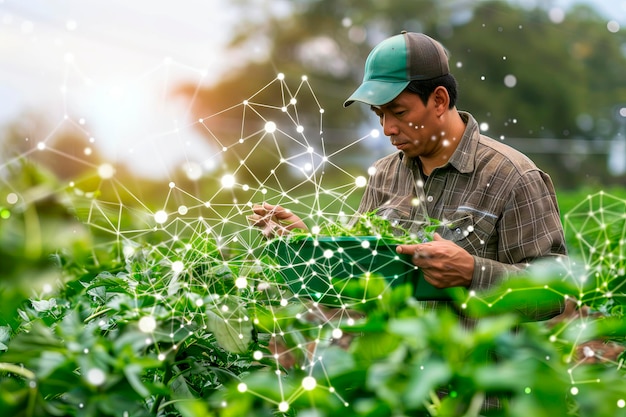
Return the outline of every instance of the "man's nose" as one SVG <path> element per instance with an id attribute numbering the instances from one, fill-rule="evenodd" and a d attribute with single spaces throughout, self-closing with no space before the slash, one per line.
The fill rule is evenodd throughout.
<path id="1" fill-rule="evenodd" d="M 388 117 L 383 117 L 381 118 L 381 122 L 383 129 L 384 135 L 389 137 L 398 134 L 398 128 L 397 123 L 392 120 L 392 118 Z"/>

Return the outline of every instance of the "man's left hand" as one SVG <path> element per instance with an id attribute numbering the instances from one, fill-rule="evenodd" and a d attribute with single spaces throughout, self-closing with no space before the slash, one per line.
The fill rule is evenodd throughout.
<path id="1" fill-rule="evenodd" d="M 445 288 L 459 286 L 468 288 L 472 280 L 474 269 L 474 258 L 465 250 L 453 242 L 442 238 L 439 234 L 435 234 L 433 241 L 424 243 L 407 245 L 398 245 L 396 249 L 397 253 L 412 255 L 412 263 L 421 269 L 426 280 L 428 282 L 437 288 Z"/>

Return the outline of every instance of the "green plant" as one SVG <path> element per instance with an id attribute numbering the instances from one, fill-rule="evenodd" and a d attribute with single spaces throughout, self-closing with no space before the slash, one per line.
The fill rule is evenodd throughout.
<path id="1" fill-rule="evenodd" d="M 589 212 L 589 206 L 567 212 L 568 244 L 577 245 L 584 262 L 537 266 L 526 275 L 488 293 L 467 295 L 454 305 L 478 320 L 476 327 L 468 331 L 455 313 L 430 311 L 411 297 L 413 290 L 409 284 L 385 288 L 380 280 L 362 281 L 374 296 L 339 308 L 327 308 L 306 297 L 298 297 L 283 283 L 274 261 L 257 249 L 233 251 L 230 257 L 223 243 L 206 228 L 191 228 L 188 236 L 164 242 L 157 238 L 166 231 L 95 247 L 87 241 L 56 252 L 54 272 L 62 281 L 44 290 L 38 288 L 12 311 L 7 310 L 0 325 L 0 409 L 14 416 L 186 416 L 249 416 L 300 415 L 390 416 L 403 415 L 473 416 L 488 413 L 504 416 L 625 416 L 623 354 L 603 355 L 602 346 L 624 346 L 626 331 L 620 307 L 623 296 L 619 271 L 623 256 L 619 222 L 625 202 L 602 195 L 602 201 L 611 204 L 591 209 L 592 213 L 618 213 L 610 227 L 598 227 L 580 212 Z M 559 321 L 524 323 L 524 313 L 511 307 L 526 299 L 536 308 L 556 298 L 573 301 L 573 312 Z M 396 239 L 394 227 L 370 213 L 352 230 L 332 224 L 320 231 L 331 235 L 359 234 Z M 500 397 L 504 407 L 487 412 L 479 409 L 485 398 Z M 590 277 L 592 282 L 607 282 L 614 294 L 605 295 L 580 277 Z"/>

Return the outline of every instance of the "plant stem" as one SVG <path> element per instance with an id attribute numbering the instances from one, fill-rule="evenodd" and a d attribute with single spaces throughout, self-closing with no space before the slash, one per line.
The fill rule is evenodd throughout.
<path id="1" fill-rule="evenodd" d="M 33 372 L 20 366 L 14 364 L 8 363 L 0 363 L 0 371 L 3 371 L 19 375 L 29 380 L 35 380 L 36 376 Z"/>
<path id="2" fill-rule="evenodd" d="M 163 394 L 158 394 L 155 399 L 154 403 L 151 410 L 151 414 L 153 415 L 157 415 L 158 410 L 160 406 L 160 405 L 164 398 Z M 172 371 L 171 366 L 169 363 L 165 363 L 166 367 L 165 372 L 163 378 L 163 383 L 166 387 L 168 385 L 169 381 L 172 377 Z"/>

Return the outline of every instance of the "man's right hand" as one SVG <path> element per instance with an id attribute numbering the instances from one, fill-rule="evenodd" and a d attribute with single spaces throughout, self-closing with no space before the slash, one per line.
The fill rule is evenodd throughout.
<path id="1" fill-rule="evenodd" d="M 296 215 L 289 210 L 277 205 L 272 205 L 267 202 L 262 204 L 255 204 L 252 208 L 254 214 L 247 217 L 253 226 L 260 228 L 264 236 L 268 237 L 281 236 L 295 229 L 309 230 L 306 224 Z"/>

